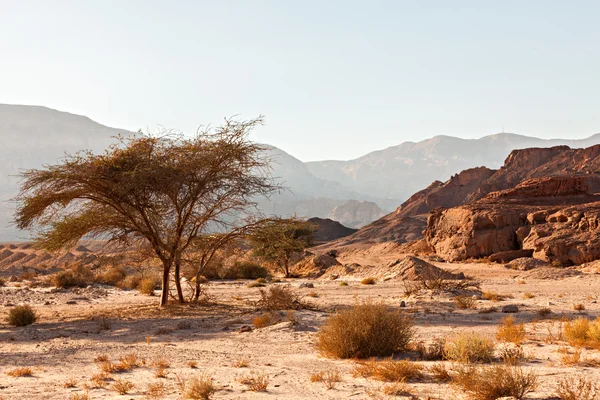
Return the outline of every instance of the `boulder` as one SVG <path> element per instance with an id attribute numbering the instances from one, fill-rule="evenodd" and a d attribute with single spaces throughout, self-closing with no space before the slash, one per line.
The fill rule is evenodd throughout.
<path id="1" fill-rule="evenodd" d="M 520 250 L 512 250 L 494 253 L 489 258 L 490 262 L 507 263 L 519 258 L 530 257 L 533 255 L 533 250 L 529 249 L 524 249 Z"/>
<path id="2" fill-rule="evenodd" d="M 509 262 L 506 266 L 507 267 L 514 270 L 527 271 L 532 269 L 541 267 L 548 266 L 548 263 L 531 257 L 520 257 L 522 258 L 517 258 Z"/>

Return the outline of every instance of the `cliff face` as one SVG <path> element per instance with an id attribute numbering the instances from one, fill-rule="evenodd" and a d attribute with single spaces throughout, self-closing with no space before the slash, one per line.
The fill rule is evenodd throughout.
<path id="1" fill-rule="evenodd" d="M 600 145 L 584 149 L 571 149 L 565 146 L 548 149 L 526 149 L 513 152 L 507 159 L 505 165 L 486 180 L 462 205 L 446 209 L 438 208 L 429 215 L 425 236 L 428 245 L 442 258 L 453 261 L 489 256 L 495 253 L 517 250 L 529 250 L 536 259 L 568 265 L 578 264 L 600 258 L 600 240 L 597 236 L 600 201 Z"/>

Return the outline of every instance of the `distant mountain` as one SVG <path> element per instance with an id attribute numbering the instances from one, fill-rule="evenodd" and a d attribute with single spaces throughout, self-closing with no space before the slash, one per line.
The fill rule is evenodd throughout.
<path id="1" fill-rule="evenodd" d="M 347 189 L 363 194 L 386 200 L 377 202 L 382 207 L 388 209 L 395 208 L 414 193 L 425 188 L 432 182 L 437 180 L 444 181 L 460 171 L 474 167 L 483 166 L 494 169 L 501 167 L 512 150 L 533 147 L 550 147 L 560 145 L 566 145 L 573 148 L 587 147 L 600 143 L 600 133 L 585 139 L 577 140 L 556 139 L 548 140 L 508 133 L 500 133 L 476 139 L 464 139 L 447 136 L 438 136 L 418 142 L 405 142 L 397 146 L 369 153 L 359 158 L 348 161 L 318 161 L 305 163 L 313 175 L 322 179 L 339 182 Z"/>

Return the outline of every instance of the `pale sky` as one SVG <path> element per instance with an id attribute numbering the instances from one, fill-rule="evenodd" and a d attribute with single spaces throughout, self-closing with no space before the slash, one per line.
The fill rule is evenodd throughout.
<path id="1" fill-rule="evenodd" d="M 203 1 L 96 0 L 52 1 L 0 0 L 0 103 L 41 105 L 87 116 L 104 125 L 133 130 L 163 126 L 193 133 L 200 124 L 218 124 L 223 118 L 237 114 L 246 119 L 264 113 L 267 124 L 252 135 L 255 140 L 275 145 L 304 161 L 323 159 L 349 159 L 408 140 L 417 141 L 439 134 L 473 138 L 504 131 L 543 137 L 583 138 L 600 131 L 600 1 L 503 0 L 442 1 L 293 1 L 289 0 Z"/>

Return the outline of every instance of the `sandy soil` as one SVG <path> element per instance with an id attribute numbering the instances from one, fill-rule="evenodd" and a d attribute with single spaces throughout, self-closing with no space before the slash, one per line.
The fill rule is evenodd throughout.
<path id="1" fill-rule="evenodd" d="M 252 318 L 260 314 L 252 304 L 259 296 L 259 288 L 248 288 L 245 282 L 214 282 L 207 285 L 212 300 L 207 304 L 194 306 L 173 306 L 164 311 L 156 308 L 157 298 L 108 287 L 62 290 L 43 288 L 30 289 L 10 283 L 0 289 L 0 399 L 68 399 L 75 393 L 88 393 L 91 399 L 127 398 L 142 399 L 149 383 L 162 381 L 166 388 L 165 399 L 179 399 L 178 377 L 189 378 L 202 373 L 212 376 L 217 387 L 216 399 L 340 399 L 387 398 L 380 390 L 384 383 L 351 376 L 351 370 L 356 363 L 351 360 L 334 360 L 321 357 L 314 349 L 315 334 L 332 311 L 371 298 L 397 308 L 403 299 L 406 303 L 406 311 L 414 314 L 417 328 L 416 340 L 427 342 L 439 337 L 449 337 L 460 331 L 476 331 L 494 339 L 498 324 L 506 314 L 498 312 L 484 314 L 477 312 L 485 308 L 515 304 L 520 308 L 515 319 L 526 323 L 527 337 L 523 347 L 529 358 L 522 366 L 536 371 L 540 377 L 538 389 L 527 396 L 532 399 L 551 398 L 559 378 L 581 374 L 600 381 L 600 368 L 578 365 L 563 365 L 561 359 L 566 343 L 557 339 L 563 317 L 575 317 L 581 314 L 573 310 L 574 304 L 585 304 L 584 316 L 594 318 L 600 315 L 600 274 L 591 269 L 579 276 L 551 279 L 529 279 L 529 272 L 512 271 L 498 265 L 437 263 L 444 269 L 463 272 L 482 280 L 482 289 L 513 296 L 501 302 L 478 300 L 475 310 L 458 310 L 448 295 L 424 294 L 406 297 L 402 282 L 379 282 L 369 287 L 351 279 L 313 280 L 314 288 L 297 288 L 304 280 L 287 280 L 319 310 L 297 310 L 295 324 L 287 321 L 285 311 L 280 314 L 281 323 L 248 332 L 239 332 L 243 326 L 251 326 Z M 136 387 L 122 397 L 110 387 L 85 389 L 92 376 L 100 372 L 94 358 L 106 353 L 114 363 L 127 353 L 134 353 L 146 364 L 126 372 L 112 374 L 112 379 L 129 379 Z M 465 397 L 454 386 L 427 381 L 409 384 L 410 393 L 424 398 L 460 399 Z M 9 307 L 21 303 L 29 303 L 39 313 L 39 321 L 30 326 L 18 328 L 8 326 L 4 321 Z M 312 373 L 337 367 L 342 374 L 342 382 L 329 391 L 322 383 L 310 383 Z M 238 380 L 252 371 L 267 375 L 269 382 L 266 392 L 251 392 Z M 170 363 L 167 378 L 155 378 L 152 363 L 163 357 Z M 29 366 L 34 370 L 34 377 L 11 377 L 6 374 L 11 368 Z M 600 361 L 600 352 L 583 348 L 582 359 Z M 536 311 L 548 306 L 553 312 L 549 318 L 541 320 Z M 72 377 L 77 383 L 75 388 L 64 388 L 64 382 Z M 248 367 L 237 367 L 235 362 L 248 361 Z M 340 286 L 340 280 L 348 281 L 349 286 Z M 190 368 L 189 362 L 195 362 L 198 368 Z"/>

